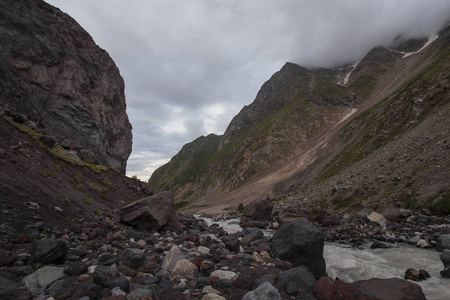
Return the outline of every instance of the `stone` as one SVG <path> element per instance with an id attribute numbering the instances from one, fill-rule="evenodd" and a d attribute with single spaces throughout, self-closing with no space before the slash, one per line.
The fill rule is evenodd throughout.
<path id="1" fill-rule="evenodd" d="M 413 268 L 406 269 L 404 279 L 416 281 L 419 281 L 423 279 L 420 273 L 420 272 Z"/>
<path id="2" fill-rule="evenodd" d="M 439 256 L 441 260 L 444 265 L 445 269 L 446 268 L 450 267 L 450 249 L 445 249 Z"/>
<path id="3" fill-rule="evenodd" d="M 220 240 L 224 243 L 226 248 L 231 251 L 235 253 L 239 253 L 239 248 L 240 246 L 238 238 L 236 236 L 228 235 L 223 235 Z"/>
<path id="4" fill-rule="evenodd" d="M 139 230 L 155 231 L 163 227 L 167 222 L 171 214 L 174 214 L 174 195 L 170 192 L 161 192 L 137 201 L 125 206 L 120 211 L 120 219 L 121 221 L 134 227 Z"/>
<path id="5" fill-rule="evenodd" d="M 131 248 L 127 248 L 122 252 L 121 257 L 122 263 L 126 266 L 131 267 L 129 268 L 137 269 L 141 267 L 146 258 L 146 255 L 144 251 L 139 249 Z"/>
<path id="6" fill-rule="evenodd" d="M 450 234 L 446 234 L 440 236 L 437 241 L 436 248 L 437 251 L 442 252 L 446 249 L 449 249 L 450 251 Z"/>
<path id="7" fill-rule="evenodd" d="M 181 260 L 179 260 L 175 265 L 171 273 L 171 278 L 172 282 L 174 280 L 188 278 L 194 278 L 197 276 L 198 272 L 198 268 L 194 264 L 189 261 L 185 259 Z"/>
<path id="8" fill-rule="evenodd" d="M 338 280 L 334 281 L 326 277 L 323 277 L 318 280 L 314 286 L 313 291 L 313 295 L 318 299 L 330 300 L 339 299 L 364 299 L 368 300 L 372 298 L 366 298 L 364 294 L 356 287 Z"/>
<path id="9" fill-rule="evenodd" d="M 172 271 L 177 261 L 184 259 L 184 255 L 179 249 L 177 246 L 173 246 L 170 250 L 166 255 L 164 259 L 161 268 L 167 270 L 170 272 Z"/>
<path id="10" fill-rule="evenodd" d="M 65 239 L 49 239 L 45 238 L 38 241 L 34 247 L 32 253 L 32 263 L 40 262 L 46 264 L 54 263 L 56 264 L 64 262 L 65 259 L 68 252 L 68 248 Z"/>
<path id="11" fill-rule="evenodd" d="M 262 230 L 258 229 L 258 230 L 251 232 L 243 237 L 240 242 L 242 246 L 243 245 L 247 245 L 254 241 L 265 238 L 264 237 L 264 234 Z"/>
<path id="12" fill-rule="evenodd" d="M 227 299 L 219 295 L 213 293 L 209 293 L 205 295 L 200 299 L 203 300 L 227 300 Z"/>
<path id="13" fill-rule="evenodd" d="M 64 268 L 60 267 L 50 266 L 44 266 L 33 273 L 25 277 L 22 281 L 25 286 L 30 290 L 33 295 L 38 295 L 51 283 L 66 276 L 64 272 Z"/>
<path id="14" fill-rule="evenodd" d="M 417 248 L 418 247 L 423 248 L 430 248 L 432 247 L 430 243 L 426 240 L 422 239 L 420 240 L 416 243 Z"/>
<path id="15" fill-rule="evenodd" d="M 143 289 L 145 288 L 136 288 L 138 289 L 134 289 L 131 293 L 129 293 L 126 297 L 127 300 L 141 300 L 145 299 L 146 300 L 155 299 L 159 299 L 159 298 L 156 292 L 153 288 L 147 289 L 149 288 Z"/>
<path id="16" fill-rule="evenodd" d="M 276 275 L 274 282 L 274 286 L 280 291 L 285 291 L 289 294 L 294 296 L 298 293 L 296 292 L 298 289 L 305 290 L 312 290 L 316 282 L 315 278 L 311 272 L 309 271 L 307 267 L 303 266 L 299 266 L 286 271 L 281 272 Z M 287 290 L 288 286 L 290 286 L 290 290 L 295 291 L 290 293 Z"/>
<path id="17" fill-rule="evenodd" d="M 0 249 L 0 267 L 4 267 L 4 266 L 8 267 L 12 265 L 14 262 L 14 257 L 11 251 L 7 251 L 3 250 Z"/>
<path id="18" fill-rule="evenodd" d="M 217 277 L 220 279 L 227 279 L 232 281 L 237 278 L 238 278 L 238 275 L 235 273 L 231 271 L 217 270 L 215 270 L 215 271 L 211 273 L 210 277 Z"/>
<path id="19" fill-rule="evenodd" d="M 18 32 L 14 39 L 3 45 L 0 61 L 2 72 L 0 97 L 3 105 L 13 111 L 17 111 L 22 115 L 41 120 L 47 132 L 63 139 L 70 138 L 83 150 L 83 158 L 89 159 L 119 171 L 125 175 L 126 163 L 132 148 L 132 128 L 127 115 L 123 80 L 117 67 L 107 52 L 100 48 L 86 31 L 72 18 L 55 7 L 41 1 L 15 1 L 7 5 L 2 5 L 1 9 L 6 17 L 0 29 L 0 36 L 7 36 L 11 32 Z M 61 30 L 61 24 L 65 24 L 66 30 Z M 16 95 L 12 98 L 8 93 Z"/>
<path id="20" fill-rule="evenodd" d="M 264 282 L 261 284 L 254 290 L 246 293 L 242 299 L 243 300 L 280 300 L 282 299 L 280 294 L 278 290 L 269 282 Z"/>
<path id="21" fill-rule="evenodd" d="M 372 212 L 368 217 L 369 220 L 377 224 L 382 227 L 386 227 L 389 223 L 389 221 L 384 217 L 378 213 L 374 212 Z"/>
<path id="22" fill-rule="evenodd" d="M 82 245 L 79 245 L 73 249 L 72 250 L 72 254 L 78 256 L 83 256 L 87 254 L 88 252 L 86 246 Z"/>
<path id="23" fill-rule="evenodd" d="M 40 232 L 39 228 L 35 225 L 26 225 L 24 229 L 25 233 L 26 234 L 31 237 L 35 238 L 39 237 L 40 233 Z"/>
<path id="24" fill-rule="evenodd" d="M 114 281 L 115 280 L 119 277 L 119 271 L 116 269 L 111 267 L 103 266 L 96 266 L 96 267 L 91 275 L 94 283 L 101 286 L 105 287 L 109 287 L 110 282 Z"/>
<path id="25" fill-rule="evenodd" d="M 427 300 L 420 286 L 412 282 L 396 278 L 384 279 L 373 278 L 373 279 L 357 281 L 350 284 L 354 286 L 364 293 L 364 295 L 372 297 L 375 299 L 391 299 L 414 300 Z"/>
<path id="26" fill-rule="evenodd" d="M 294 267 L 299 266 L 306 266 L 314 276 L 316 279 L 325 276 L 325 261 L 323 256 L 324 238 L 323 232 L 317 227 L 304 218 L 302 218 L 283 225 L 274 233 L 272 240 L 272 250 L 275 256 L 281 259 L 291 263 Z"/>
<path id="27" fill-rule="evenodd" d="M 197 249 L 198 252 L 203 255 L 208 254 L 210 251 L 210 249 L 206 247 L 202 246 L 199 246 Z"/>
<path id="28" fill-rule="evenodd" d="M 219 295 L 221 294 L 220 291 L 217 290 L 208 285 L 209 286 L 205 286 L 202 290 L 202 293 L 211 293 Z"/>
<path id="29" fill-rule="evenodd" d="M 273 208 L 272 199 L 267 195 L 253 201 L 247 205 L 241 217 L 241 224 L 249 221 L 266 221 L 270 220 Z"/>
<path id="30" fill-rule="evenodd" d="M 201 264 L 199 269 L 201 270 L 199 271 L 203 271 L 209 269 L 216 267 L 215 266 L 214 262 L 213 262 L 209 260 L 204 260 Z"/>

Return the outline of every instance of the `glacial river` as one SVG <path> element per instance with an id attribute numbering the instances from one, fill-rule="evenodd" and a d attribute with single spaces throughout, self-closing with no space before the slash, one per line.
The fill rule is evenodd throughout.
<path id="1" fill-rule="evenodd" d="M 441 278 L 440 271 L 444 268 L 439 256 L 439 252 L 429 249 L 423 249 L 408 245 L 403 245 L 386 249 L 370 249 L 370 243 L 361 250 L 334 243 L 325 243 L 324 252 L 324 256 L 329 277 L 335 279 L 336 277 L 345 282 L 350 282 L 375 278 L 404 278 L 405 271 L 409 268 L 413 268 L 417 270 L 422 269 L 427 271 L 432 277 L 424 281 L 417 282 L 421 287 L 428 300 L 439 300 L 450 299 L 450 279 Z M 239 226 L 239 219 L 233 219 L 221 222 L 201 217 L 209 225 L 216 223 L 222 227 L 229 233 L 234 233 L 243 229 Z M 272 235 L 274 231 L 265 231 L 265 235 Z"/>

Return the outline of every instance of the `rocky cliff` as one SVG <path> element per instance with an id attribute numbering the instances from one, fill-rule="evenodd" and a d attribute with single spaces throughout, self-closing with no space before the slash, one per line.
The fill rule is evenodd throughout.
<path id="1" fill-rule="evenodd" d="M 97 46 L 89 34 L 72 18 L 58 9 L 39 0 L 22 0 L 14 1 L 0 0 L 0 7 L 0 87 L 0 102 L 6 110 L 21 115 L 35 123 L 38 130 L 46 134 L 55 136 L 59 142 L 72 150 L 81 159 L 97 163 L 125 172 L 126 162 L 131 151 L 132 142 L 131 126 L 128 120 L 124 92 L 124 82 L 116 66 L 108 53 Z"/>

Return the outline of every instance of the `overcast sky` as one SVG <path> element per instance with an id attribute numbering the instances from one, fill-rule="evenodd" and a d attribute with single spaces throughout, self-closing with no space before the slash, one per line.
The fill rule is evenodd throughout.
<path id="1" fill-rule="evenodd" d="M 154 169 L 165 163 L 180 150 L 182 146 L 200 136 L 211 133 L 222 134 L 231 120 L 243 106 L 251 103 L 262 84 L 288 61 L 302 65 L 328 67 L 359 60 L 374 46 L 387 44 L 400 34 L 411 37 L 434 35 L 450 18 L 450 0 L 309 0 L 76 0 L 45 0 L 71 16 L 91 35 L 97 44 L 108 52 L 116 63 L 125 81 L 126 90 L 127 112 L 133 127 L 133 151 L 128 161 L 127 176 L 137 175 L 140 179 L 147 181 Z"/>

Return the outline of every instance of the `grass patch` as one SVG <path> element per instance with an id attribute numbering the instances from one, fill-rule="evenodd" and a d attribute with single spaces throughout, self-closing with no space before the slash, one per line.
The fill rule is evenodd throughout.
<path id="1" fill-rule="evenodd" d="M 91 205 L 91 203 L 89 199 L 85 197 L 82 198 L 83 203 L 90 205 Z"/>
<path id="2" fill-rule="evenodd" d="M 178 201 L 180 202 L 176 202 L 175 205 L 175 210 L 178 210 L 184 207 L 189 205 L 189 202 L 185 201 Z"/>

